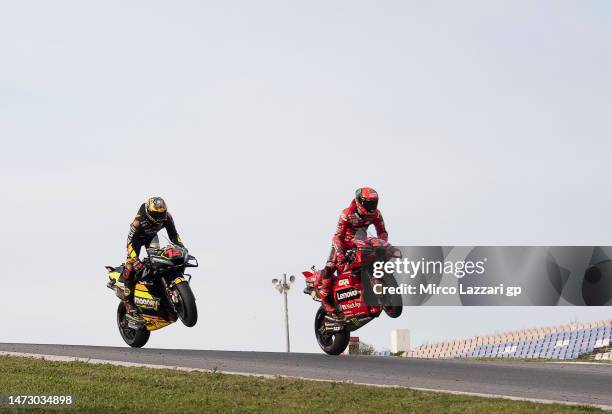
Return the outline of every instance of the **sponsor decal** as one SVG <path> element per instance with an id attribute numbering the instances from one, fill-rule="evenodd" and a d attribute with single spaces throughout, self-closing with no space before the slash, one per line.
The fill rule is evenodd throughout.
<path id="1" fill-rule="evenodd" d="M 350 320 L 356 328 L 357 327 L 363 326 L 363 325 L 373 319 L 372 317 L 365 317 L 361 318 L 355 317 L 350 319 Z"/>
<path id="2" fill-rule="evenodd" d="M 340 305 L 342 311 L 343 310 L 347 310 L 361 306 L 360 305 L 360 303 L 354 302 L 353 303 L 343 304 Z"/>
<path id="3" fill-rule="evenodd" d="M 343 279 L 341 279 L 338 281 L 338 285 L 341 286 L 348 286 L 350 283 L 349 279 L 347 278 Z"/>
<path id="4" fill-rule="evenodd" d="M 343 330 L 344 327 L 342 325 L 335 323 L 331 323 L 325 322 L 325 330 L 334 332 Z"/>
<path id="5" fill-rule="evenodd" d="M 135 297 L 134 299 L 134 303 L 139 306 L 145 308 L 156 310 L 158 309 L 159 304 L 159 300 L 155 299 L 151 299 L 145 298 Z"/>
<path id="6" fill-rule="evenodd" d="M 347 289 L 341 290 L 336 292 L 336 301 L 341 302 L 355 299 L 360 297 L 360 291 L 356 289 L 352 288 Z"/>

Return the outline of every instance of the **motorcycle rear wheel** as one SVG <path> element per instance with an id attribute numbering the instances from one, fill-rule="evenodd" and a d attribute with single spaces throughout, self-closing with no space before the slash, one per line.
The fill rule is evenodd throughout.
<path id="1" fill-rule="evenodd" d="M 322 307 L 316 313 L 314 326 L 315 330 L 315 335 L 318 343 L 322 350 L 329 355 L 339 355 L 345 350 L 349 343 L 350 337 L 350 333 L 347 329 L 331 334 L 320 334 L 320 327 L 323 325 L 326 313 Z"/>
<path id="2" fill-rule="evenodd" d="M 195 297 L 188 283 L 178 283 L 174 288 L 178 295 L 178 303 L 175 305 L 178 316 L 185 326 L 192 327 L 197 323 L 198 315 Z"/>
<path id="3" fill-rule="evenodd" d="M 150 331 L 143 328 L 137 330 L 127 327 L 125 323 L 126 310 L 123 302 L 120 302 L 117 311 L 117 325 L 120 333 L 123 339 L 130 347 L 139 348 L 143 347 L 148 341 L 150 337 Z"/>

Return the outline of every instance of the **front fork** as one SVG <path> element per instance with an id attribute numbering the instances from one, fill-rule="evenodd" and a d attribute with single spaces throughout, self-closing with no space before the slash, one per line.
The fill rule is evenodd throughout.
<path id="1" fill-rule="evenodd" d="M 177 305 L 179 305 L 179 299 L 178 294 L 175 288 L 176 285 L 180 283 L 185 283 L 190 281 L 191 275 L 186 274 L 176 278 L 169 284 L 164 278 L 161 278 L 162 284 L 168 300 L 169 301 L 173 311 L 176 315 L 178 313 L 177 309 Z"/>

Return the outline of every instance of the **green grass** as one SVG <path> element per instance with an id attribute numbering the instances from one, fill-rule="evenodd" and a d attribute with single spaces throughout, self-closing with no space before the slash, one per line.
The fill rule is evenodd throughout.
<path id="1" fill-rule="evenodd" d="M 386 413 L 396 412 L 411 413 L 584 413 L 601 412 L 594 408 L 544 404 L 416 391 L 407 389 L 371 387 L 332 382 L 324 382 L 284 379 L 266 379 L 255 377 L 196 372 L 189 373 L 173 370 L 123 367 L 72 362 L 54 362 L 25 358 L 0 356 L 0 394 L 43 395 L 75 395 L 76 407 L 63 409 L 51 409 L 47 412 L 98 413 L 120 412 L 125 413 L 200 413 L 204 412 L 251 413 Z M 44 409 L 33 409 L 0 408 L 0 412 L 13 413 L 23 412 L 32 413 L 44 412 Z"/>

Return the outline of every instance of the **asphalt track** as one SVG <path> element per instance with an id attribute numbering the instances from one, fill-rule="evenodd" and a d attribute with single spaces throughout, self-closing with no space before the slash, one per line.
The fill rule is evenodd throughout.
<path id="1" fill-rule="evenodd" d="M 466 360 L 431 360 L 387 357 L 349 356 L 334 357 L 320 354 L 222 351 L 200 350 L 155 349 L 150 348 L 138 349 L 111 347 L 62 345 L 22 344 L 0 344 L 0 352 L 39 354 L 111 361 L 115 361 L 221 371 L 237 373 L 300 377 L 320 380 L 349 381 L 360 383 L 501 396 L 522 399 L 544 400 L 591 405 L 612 409 L 612 364 L 548 363 L 524 362 L 497 362 Z"/>

